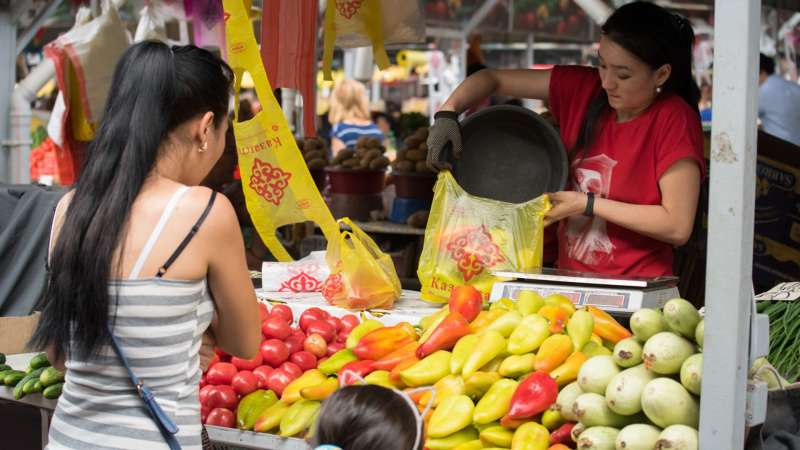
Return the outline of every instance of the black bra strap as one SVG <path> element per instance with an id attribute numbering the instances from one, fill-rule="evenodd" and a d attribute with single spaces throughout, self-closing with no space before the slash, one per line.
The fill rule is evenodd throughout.
<path id="1" fill-rule="evenodd" d="M 208 215 L 214 203 L 217 194 L 214 190 L 205 209 L 192 228 L 176 249 L 164 264 L 160 267 L 156 276 L 157 278 L 161 278 L 185 249 L 193 238 Z"/>

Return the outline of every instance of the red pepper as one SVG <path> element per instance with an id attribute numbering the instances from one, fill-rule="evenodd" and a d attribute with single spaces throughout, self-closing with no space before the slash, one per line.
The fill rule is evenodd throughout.
<path id="1" fill-rule="evenodd" d="M 468 321 L 458 312 L 451 312 L 433 331 L 428 339 L 420 345 L 416 352 L 417 357 L 424 358 L 428 355 L 440 350 L 451 350 L 459 339 L 464 336 L 471 333 Z"/>
<path id="2" fill-rule="evenodd" d="M 520 382 L 512 398 L 510 407 L 508 412 L 508 416 L 513 419 L 520 419 L 529 418 L 541 413 L 551 406 L 556 400 L 558 393 L 558 385 L 554 379 L 544 372 L 535 372 Z"/>
<path id="3" fill-rule="evenodd" d="M 550 434 L 550 445 L 559 444 L 563 444 L 569 446 L 576 444 L 572 439 L 571 434 L 572 429 L 576 424 L 573 422 L 567 422 L 562 425 Z"/>
<path id="4" fill-rule="evenodd" d="M 456 312 L 460 313 L 467 322 L 474 320 L 481 311 L 483 300 L 482 294 L 478 290 L 472 286 L 467 285 L 454 287 L 450 295 L 448 305 L 451 313 Z"/>
<path id="5" fill-rule="evenodd" d="M 407 344 L 395 350 L 374 362 L 374 370 L 384 370 L 391 371 L 397 364 L 410 356 L 414 356 L 419 346 L 418 342 L 411 341 Z"/>
<path id="6" fill-rule="evenodd" d="M 416 339 L 416 334 L 412 326 L 403 323 L 390 327 L 384 327 L 376 329 L 368 333 L 360 339 L 353 352 L 359 359 L 366 360 L 377 360 Z"/>
<path id="7" fill-rule="evenodd" d="M 375 370 L 373 360 L 360 360 L 351 362 L 342 367 L 338 373 L 339 377 L 345 376 L 344 381 L 345 385 L 350 385 L 356 383 L 358 380 L 354 378 L 351 374 L 345 374 L 345 372 L 352 372 L 363 378 L 367 375 Z"/>

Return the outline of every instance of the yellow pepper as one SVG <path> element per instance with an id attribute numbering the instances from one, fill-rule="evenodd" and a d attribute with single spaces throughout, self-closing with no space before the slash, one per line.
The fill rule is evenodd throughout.
<path id="1" fill-rule="evenodd" d="M 537 313 L 540 308 L 545 304 L 544 300 L 539 293 L 534 291 L 526 290 L 519 292 L 517 302 L 517 310 L 524 316 L 526 316 Z"/>
<path id="2" fill-rule="evenodd" d="M 256 420 L 254 424 L 253 430 L 257 432 L 267 432 L 279 426 L 280 423 L 283 417 L 290 407 L 282 402 L 276 402 L 261 413 Z"/>
<path id="3" fill-rule="evenodd" d="M 517 378 L 533 371 L 535 355 L 531 353 L 520 355 L 511 355 L 504 359 L 500 366 L 498 371 L 501 376 L 509 378 Z"/>
<path id="4" fill-rule="evenodd" d="M 511 445 L 511 450 L 547 450 L 550 445 L 550 438 L 548 430 L 542 425 L 535 422 L 527 422 L 519 427 L 514 433 Z"/>
<path id="5" fill-rule="evenodd" d="M 283 437 L 288 437 L 295 436 L 308 429 L 312 426 L 319 412 L 321 405 L 319 401 L 300 400 L 290 406 L 281 419 L 280 424 L 280 431 L 279 435 Z"/>
<path id="6" fill-rule="evenodd" d="M 465 383 L 462 377 L 455 375 L 448 375 L 443 378 L 434 384 L 435 394 L 434 402 L 432 406 L 437 407 L 445 399 L 452 396 L 456 396 L 465 394 Z M 419 404 L 422 406 L 426 406 L 433 396 L 431 392 L 427 391 L 420 397 Z"/>
<path id="7" fill-rule="evenodd" d="M 504 338 L 508 338 L 511 334 L 518 326 L 522 320 L 522 316 L 517 310 L 510 310 L 491 323 L 486 329 L 487 331 L 492 330 L 499 332 Z"/>
<path id="8" fill-rule="evenodd" d="M 443 350 L 439 350 L 416 363 L 412 366 L 402 371 L 400 375 L 402 380 L 405 385 L 412 387 L 427 385 L 432 385 L 441 379 L 450 374 L 450 363 L 451 353 Z"/>
<path id="9" fill-rule="evenodd" d="M 386 370 L 378 370 L 380 371 L 375 371 L 367 375 L 364 379 L 368 384 L 376 385 L 385 387 L 391 389 L 395 389 L 396 387 L 389 378 L 390 372 Z"/>
<path id="10" fill-rule="evenodd" d="M 550 336 L 549 323 L 545 318 L 537 314 L 533 314 L 524 317 L 520 322 L 519 326 L 512 332 L 509 338 L 507 348 L 509 353 L 517 355 L 533 352 Z"/>
<path id="11" fill-rule="evenodd" d="M 462 372 L 463 377 L 468 377 L 477 371 L 482 367 L 501 354 L 505 349 L 506 345 L 506 341 L 500 333 L 496 331 L 487 331 L 480 336 L 474 352 L 469 357 L 465 363 Z"/>
<path id="12" fill-rule="evenodd" d="M 462 444 L 479 439 L 478 438 L 478 432 L 473 427 L 469 426 L 455 433 L 443 438 L 434 438 L 428 437 L 425 443 L 425 447 L 429 450 L 450 450 Z"/>
<path id="13" fill-rule="evenodd" d="M 511 445 L 514 432 L 498 425 L 482 430 L 479 435 L 481 441 L 486 445 L 509 448 Z"/>
<path id="14" fill-rule="evenodd" d="M 305 388 L 319 385 L 326 381 L 326 375 L 317 369 L 310 369 L 287 385 L 282 394 L 281 399 L 282 403 L 291 404 L 302 399 L 300 391 Z"/>
<path id="15" fill-rule="evenodd" d="M 471 399 L 465 395 L 456 395 L 444 399 L 436 409 L 430 419 L 427 430 L 429 436 L 433 438 L 443 438 L 459 431 L 470 425 L 475 407 Z"/>
<path id="16" fill-rule="evenodd" d="M 514 380 L 504 378 L 499 380 L 492 385 L 476 406 L 473 415 L 473 421 L 478 424 L 484 424 L 498 420 L 504 416 L 508 411 L 514 393 L 517 387 L 518 382 Z"/>
<path id="17" fill-rule="evenodd" d="M 465 379 L 465 394 L 476 400 L 477 400 L 484 396 L 485 394 L 493 384 L 502 378 L 497 372 L 476 372 L 475 373 L 466 378 Z"/>
<path id="18" fill-rule="evenodd" d="M 585 310 L 581 310 L 575 312 L 568 321 L 566 326 L 567 332 L 573 343 L 573 348 L 577 350 L 582 349 L 591 338 L 594 325 L 594 320 L 591 314 Z"/>
<path id="19" fill-rule="evenodd" d="M 456 446 L 451 449 L 453 450 L 480 450 L 484 449 L 482 441 L 478 440 L 473 440 L 471 441 L 465 442 Z"/>
<path id="20" fill-rule="evenodd" d="M 564 386 L 576 380 L 580 369 L 583 364 L 588 358 L 582 352 L 576 351 L 569 356 L 560 366 L 550 372 L 550 376 L 555 379 L 559 387 Z"/>
<path id="21" fill-rule="evenodd" d="M 470 334 L 460 338 L 453 349 L 450 364 L 450 372 L 453 374 L 460 374 L 466 361 L 473 352 L 474 352 L 478 342 L 478 336 L 474 334 Z"/>
<path id="22" fill-rule="evenodd" d="M 317 385 L 304 388 L 300 390 L 300 396 L 306 400 L 315 400 L 320 401 L 326 399 L 336 391 L 339 387 L 339 380 L 335 377 L 331 377 Z"/>

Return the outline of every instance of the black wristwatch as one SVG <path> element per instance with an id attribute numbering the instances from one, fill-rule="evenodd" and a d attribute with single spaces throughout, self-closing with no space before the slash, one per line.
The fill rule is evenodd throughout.
<path id="1" fill-rule="evenodd" d="M 595 193 L 591 192 L 587 192 L 587 202 L 586 207 L 583 213 L 584 216 L 591 217 L 594 215 L 593 212 Z"/>

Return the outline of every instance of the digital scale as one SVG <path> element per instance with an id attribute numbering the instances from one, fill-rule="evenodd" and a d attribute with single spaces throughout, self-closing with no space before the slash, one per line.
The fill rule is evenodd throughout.
<path id="1" fill-rule="evenodd" d="M 511 280 L 495 283 L 490 296 L 490 302 L 503 298 L 516 300 L 520 291 L 525 290 L 536 291 L 542 296 L 558 293 L 569 297 L 576 306 L 592 305 L 612 313 L 627 316 L 642 308 L 660 308 L 670 299 L 680 297 L 677 287 L 678 277 L 668 276 L 652 278 L 609 276 L 600 274 L 584 273 L 545 268 L 534 272 L 526 273 L 500 271 L 492 274 L 500 278 Z"/>

